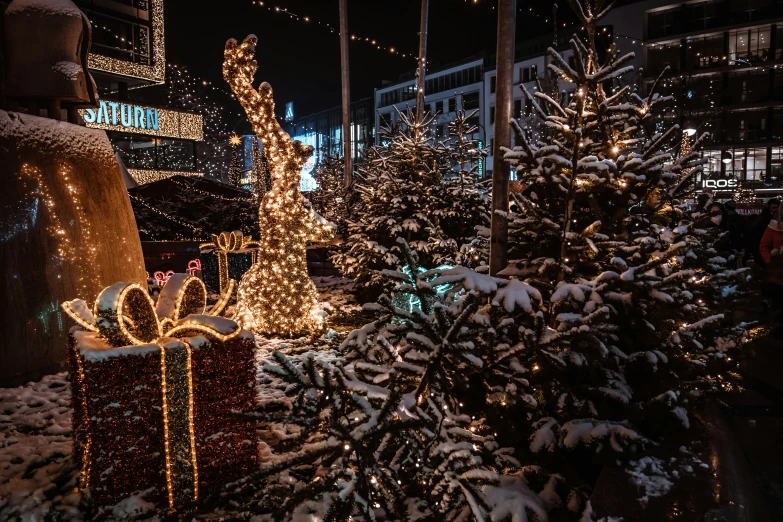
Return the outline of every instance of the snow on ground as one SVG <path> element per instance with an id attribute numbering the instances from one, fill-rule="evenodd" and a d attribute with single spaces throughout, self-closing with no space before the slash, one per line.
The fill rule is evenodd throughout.
<path id="1" fill-rule="evenodd" d="M 36 522 L 51 519 L 79 522 L 85 519 L 85 515 L 79 507 L 83 497 L 77 489 L 78 465 L 72 458 L 72 443 L 71 396 L 67 373 L 58 373 L 17 388 L 0 388 L 0 521 L 13 521 Z M 330 359 L 337 355 L 335 349 L 346 333 L 331 330 L 318 339 L 303 338 L 291 340 L 257 338 L 256 362 L 260 369 L 276 349 L 297 360 L 311 353 L 315 356 Z M 335 277 L 313 278 L 330 315 L 355 313 L 361 309 L 349 293 L 353 286 L 352 281 Z M 133 496 L 110 509 L 110 516 L 115 519 L 155 520 L 154 507 L 139 496 Z M 284 385 L 277 379 L 271 379 L 259 370 L 258 378 L 260 403 L 285 402 Z M 263 462 L 274 457 L 270 446 L 287 435 L 286 426 L 264 426 L 259 432 L 261 441 L 259 451 Z"/>

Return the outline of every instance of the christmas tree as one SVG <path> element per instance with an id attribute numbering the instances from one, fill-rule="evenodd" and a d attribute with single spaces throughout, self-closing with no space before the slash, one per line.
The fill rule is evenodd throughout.
<path id="1" fill-rule="evenodd" d="M 241 139 L 236 135 L 232 135 L 229 141 L 231 149 L 231 160 L 228 171 L 228 184 L 235 186 L 242 186 L 242 181 L 244 169 L 241 152 Z"/>
<path id="2" fill-rule="evenodd" d="M 348 214 L 348 198 L 351 190 L 345 187 L 343 177 L 344 164 L 342 159 L 325 154 L 317 167 L 314 176 L 318 186 L 316 190 L 310 193 L 310 200 L 316 212 L 336 225 L 339 233 L 345 231 Z"/>
<path id="3" fill-rule="evenodd" d="M 535 114 L 525 122 L 513 122 L 518 145 L 506 154 L 527 190 L 513 198 L 510 226 L 510 265 L 502 274 L 520 278 L 540 292 L 546 308 L 526 329 L 528 338 L 513 364 L 504 371 L 507 381 L 523 383 L 528 397 L 498 386 L 494 393 L 501 402 L 518 404 L 521 410 L 532 409 L 533 430 L 527 432 L 533 454 L 587 446 L 604 455 L 622 453 L 628 445 L 638 449 L 653 441 L 689 428 L 687 411 L 706 389 L 723 390 L 725 371 L 732 367 L 727 352 L 737 347 L 743 332 L 731 323 L 731 300 L 738 295 L 748 276 L 747 270 L 731 270 L 731 258 L 720 256 L 716 244 L 724 232 L 710 226 L 703 216 L 689 216 L 677 198 L 702 169 L 696 151 L 708 136 L 703 134 L 676 154 L 682 131 L 662 118 L 662 110 L 672 99 L 654 94 L 658 81 L 645 96 L 623 79 L 633 71 L 631 54 L 619 55 L 614 44 L 600 57 L 595 39 L 601 12 L 594 12 L 590 2 L 571 2 L 587 34 L 586 40 L 571 39 L 572 64 L 550 47 L 551 70 L 574 91 L 569 101 L 543 92 L 524 92 L 531 100 Z M 491 315 L 489 325 L 499 325 Z M 518 342 L 513 336 L 503 344 Z"/>
<path id="4" fill-rule="evenodd" d="M 405 114 L 399 114 L 402 126 L 384 130 L 383 144 L 369 149 L 365 160 L 359 168 L 354 185 L 356 196 L 352 211 L 353 218 L 348 226 L 348 238 L 342 251 L 331 258 L 343 274 L 354 279 L 366 288 L 381 288 L 385 283 L 378 270 L 402 268 L 405 264 L 397 239 L 402 237 L 419 252 L 422 267 L 431 268 L 443 264 L 463 263 L 467 266 L 477 266 L 483 263 L 479 234 L 489 223 L 486 188 L 476 183 L 474 165 L 478 148 L 468 140 L 467 118 L 462 115 L 452 126 L 452 132 L 461 132 L 461 138 L 452 133 L 451 140 L 462 140 L 462 147 L 451 149 L 444 143 L 437 143 L 430 132 L 434 122 L 430 116 L 419 122 Z"/>

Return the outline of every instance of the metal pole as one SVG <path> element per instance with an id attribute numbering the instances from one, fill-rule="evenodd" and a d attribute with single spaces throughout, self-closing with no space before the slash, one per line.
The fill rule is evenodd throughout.
<path id="1" fill-rule="evenodd" d="M 495 113 L 492 184 L 492 206 L 490 248 L 490 274 L 494 275 L 505 268 L 507 263 L 508 237 L 508 224 L 506 215 L 509 209 L 508 183 L 509 179 L 509 165 L 504 159 L 501 147 L 511 147 L 511 131 L 510 120 L 512 116 L 513 94 L 513 70 L 515 50 L 516 0 L 498 0 L 498 22 Z M 503 215 L 498 215 L 497 211 L 501 211 Z"/>
<path id="2" fill-rule="evenodd" d="M 416 89 L 417 89 L 416 98 L 416 117 L 419 122 L 423 120 L 424 114 L 424 109 L 426 56 L 427 38 L 429 0 L 422 0 L 421 5 L 420 32 L 419 33 L 420 38 L 419 47 L 419 52 Z"/>
<path id="3" fill-rule="evenodd" d="M 352 158 L 351 135 L 351 110 L 350 95 L 349 72 L 349 41 L 347 15 L 347 0 L 339 0 L 341 55 L 342 83 L 342 107 L 344 158 L 344 186 L 349 187 L 352 182 Z"/>

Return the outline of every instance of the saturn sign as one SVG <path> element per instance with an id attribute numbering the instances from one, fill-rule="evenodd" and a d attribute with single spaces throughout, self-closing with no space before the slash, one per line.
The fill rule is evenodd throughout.
<path id="1" fill-rule="evenodd" d="M 157 131 L 159 127 L 158 109 L 147 108 L 139 106 L 110 101 L 101 100 L 98 109 L 86 109 L 82 115 L 86 123 L 95 123 L 107 125 L 120 125 L 125 128 L 146 129 Z"/>

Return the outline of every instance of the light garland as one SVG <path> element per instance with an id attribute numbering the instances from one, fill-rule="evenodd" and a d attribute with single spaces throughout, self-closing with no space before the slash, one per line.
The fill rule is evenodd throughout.
<path id="1" fill-rule="evenodd" d="M 163 212 L 150 205 L 140 197 L 128 193 L 130 199 L 137 202 L 146 208 L 160 215 L 169 220 L 185 227 L 189 228 L 195 232 L 198 231 L 205 233 L 202 229 L 194 225 L 190 224 Z"/>
<path id="2" fill-rule="evenodd" d="M 301 22 L 310 25 L 321 25 L 330 31 L 330 33 L 339 35 L 339 29 L 335 27 L 327 22 L 317 21 L 308 16 L 298 15 L 287 8 L 272 5 L 267 1 L 252 0 L 252 4 L 262 8 L 266 8 L 269 12 L 288 16 L 291 20 Z M 376 39 L 369 37 L 362 37 L 351 33 L 350 40 L 368 44 L 378 51 L 388 51 L 390 54 L 397 55 L 403 58 L 412 58 L 418 60 L 418 57 L 414 54 L 400 52 L 398 47 L 383 45 L 379 43 Z"/>
<path id="3" fill-rule="evenodd" d="M 327 241 L 333 236 L 333 225 L 322 220 L 308 207 L 298 189 L 302 167 L 312 155 L 313 148 L 291 139 L 275 119 L 273 93 L 270 85 L 264 81 L 257 90 L 252 86 L 257 65 L 253 59 L 257 38 L 251 34 L 240 45 L 233 38 L 227 42 L 224 56 L 223 75 L 245 111 L 256 134 L 262 141 L 272 180 L 272 189 L 264 196 L 259 209 L 259 223 L 261 237 L 258 260 L 242 279 L 238 291 L 237 318 L 243 325 L 260 332 L 290 335 L 316 331 L 323 327 L 323 321 L 317 312 L 317 291 L 308 274 L 306 256 L 306 242 L 311 241 Z"/>
<path id="4" fill-rule="evenodd" d="M 170 178 L 174 176 L 193 177 L 202 177 L 203 173 L 199 172 L 179 171 L 156 170 L 140 169 L 134 169 L 128 168 L 128 172 L 139 184 L 143 185 Z"/>
<path id="5" fill-rule="evenodd" d="M 88 55 L 88 68 L 124 76 L 142 79 L 162 84 L 165 80 L 165 51 L 164 18 L 163 0 L 151 0 L 150 16 L 152 36 L 151 65 L 134 63 L 130 61 L 93 53 Z"/>

